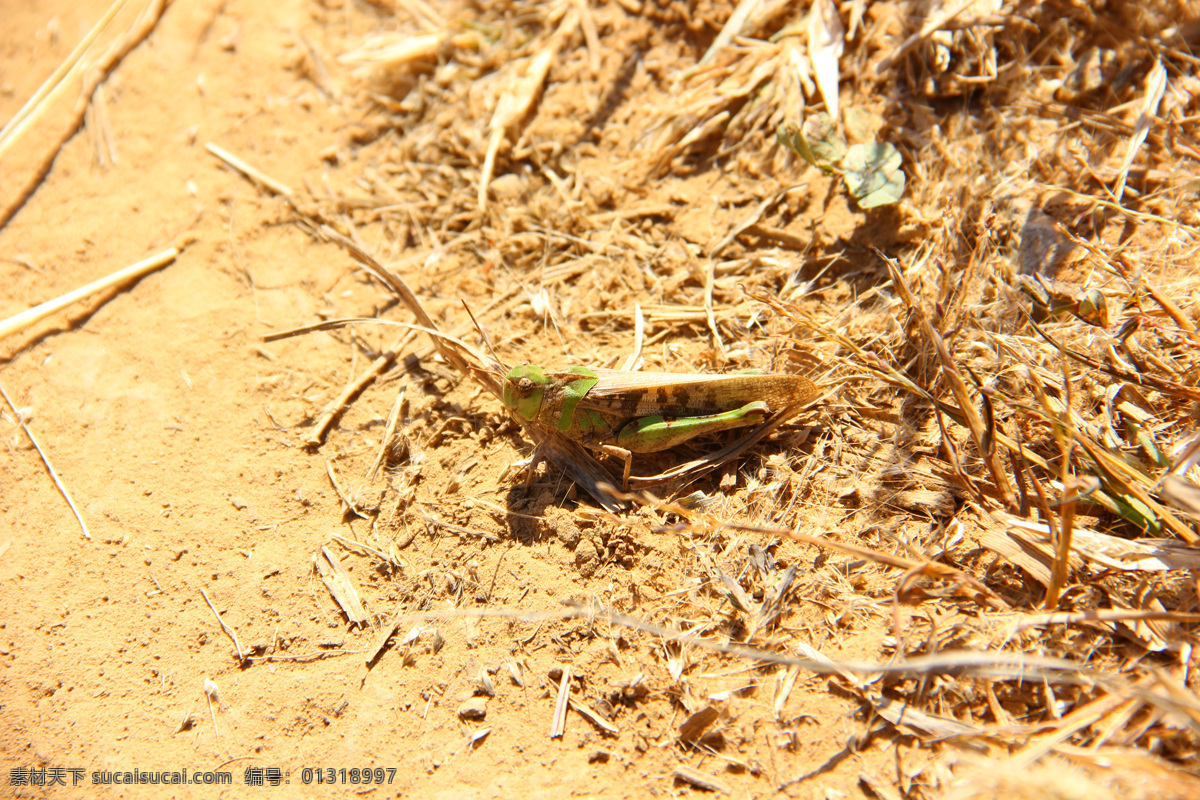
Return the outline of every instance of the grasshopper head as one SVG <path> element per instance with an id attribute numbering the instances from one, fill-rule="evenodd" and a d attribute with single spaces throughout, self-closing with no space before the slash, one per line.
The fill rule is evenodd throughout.
<path id="1" fill-rule="evenodd" d="M 547 378 L 542 368 L 534 365 L 523 365 L 512 368 L 505 377 L 502 401 L 507 408 L 515 412 L 525 419 L 531 421 L 537 419 L 543 398 Z"/>

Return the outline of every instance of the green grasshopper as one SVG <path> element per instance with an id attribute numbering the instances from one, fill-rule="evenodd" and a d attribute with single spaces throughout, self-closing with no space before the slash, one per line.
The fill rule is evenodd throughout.
<path id="1" fill-rule="evenodd" d="M 800 376 L 780 374 L 698 375 L 663 373 L 644 373 L 575 367 L 553 372 L 534 365 L 521 365 L 509 370 L 503 380 L 502 403 L 525 422 L 549 428 L 591 449 L 619 456 L 624 460 L 623 485 L 628 489 L 633 453 L 652 453 L 672 448 L 698 436 L 761 423 L 771 415 L 813 401 L 820 392 L 810 380 Z"/>
<path id="2" fill-rule="evenodd" d="M 587 453 L 587 448 L 621 456 L 625 463 L 623 485 L 628 488 L 633 454 L 667 450 L 702 434 L 758 424 L 757 428 L 731 447 L 643 482 L 652 483 L 695 475 L 737 455 L 787 419 L 788 413 L 815 400 L 820 392 L 808 378 L 782 374 L 700 375 L 626 372 L 576 367 L 557 373 L 528 365 L 508 369 L 474 351 L 468 344 L 441 333 L 407 285 L 356 244 L 325 225 L 319 232 L 341 245 L 415 314 L 418 326 L 393 323 L 429 333 L 437 350 L 464 376 L 469 376 L 498 398 L 525 424 L 536 443 L 535 459 L 544 454 L 610 512 L 630 507 L 603 488 L 612 475 Z M 361 320 L 335 320 L 270 336 L 266 340 L 340 325 Z"/>

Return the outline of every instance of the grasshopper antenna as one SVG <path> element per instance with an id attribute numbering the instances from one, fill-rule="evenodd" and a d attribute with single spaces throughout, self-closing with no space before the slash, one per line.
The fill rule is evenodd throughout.
<path id="1" fill-rule="evenodd" d="M 463 299 L 462 303 L 465 309 L 483 340 L 488 351 L 497 365 L 501 367 L 501 371 L 503 371 L 502 362 L 495 350 L 488 336 L 477 321 L 467 303 Z"/>

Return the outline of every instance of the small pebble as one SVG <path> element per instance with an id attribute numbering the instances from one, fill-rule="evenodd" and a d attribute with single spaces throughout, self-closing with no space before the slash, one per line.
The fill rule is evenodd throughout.
<path id="1" fill-rule="evenodd" d="M 486 716 L 487 697 L 472 697 L 459 705 L 457 711 L 458 716 L 464 720 L 483 720 Z"/>

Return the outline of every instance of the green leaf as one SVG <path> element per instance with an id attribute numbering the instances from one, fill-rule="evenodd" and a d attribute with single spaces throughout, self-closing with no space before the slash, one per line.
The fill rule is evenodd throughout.
<path id="1" fill-rule="evenodd" d="M 848 150 L 842 164 L 847 187 L 862 209 L 867 209 L 898 202 L 904 191 L 905 175 L 900 168 L 903 160 L 899 151 L 889 143 L 856 144 Z"/>
<path id="2" fill-rule="evenodd" d="M 822 111 L 808 117 L 801 127 L 790 121 L 781 124 L 776 134 L 780 142 L 811 164 L 827 172 L 834 172 L 846 151 L 846 144 L 831 117 Z"/>
<path id="3" fill-rule="evenodd" d="M 806 118 L 802 128 L 802 132 L 814 157 L 812 164 L 828 172 L 841 162 L 846 153 L 846 144 L 833 119 L 826 112 L 819 112 Z"/>
<path id="4" fill-rule="evenodd" d="M 1137 525 L 1150 532 L 1161 533 L 1161 524 L 1153 510 L 1140 500 L 1132 495 L 1126 495 L 1118 497 L 1114 497 L 1120 516 L 1133 524 Z"/>
<path id="5" fill-rule="evenodd" d="M 1136 498 L 1129 495 L 1121 495 L 1110 491 L 1106 485 L 1105 490 L 1092 493 L 1089 497 L 1107 510 L 1137 527 L 1142 529 L 1153 535 L 1162 535 L 1162 526 L 1153 510 Z"/>
<path id="6" fill-rule="evenodd" d="M 1136 440 L 1143 450 L 1154 462 L 1159 467 L 1166 468 L 1170 466 L 1170 461 L 1158 448 L 1155 441 L 1153 432 L 1140 424 L 1136 420 L 1130 419 L 1126 422 Z"/>
<path id="7" fill-rule="evenodd" d="M 783 145 L 811 164 L 815 164 L 812 154 L 798 124 L 790 120 L 782 123 L 777 130 L 777 140 Z"/>

